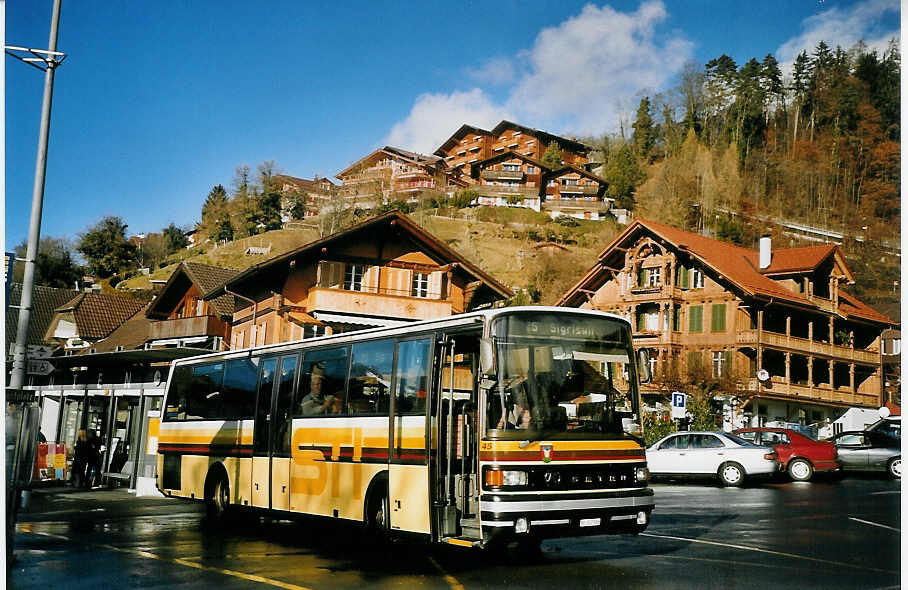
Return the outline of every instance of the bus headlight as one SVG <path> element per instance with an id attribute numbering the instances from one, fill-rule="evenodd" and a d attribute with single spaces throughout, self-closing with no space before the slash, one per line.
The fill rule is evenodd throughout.
<path id="1" fill-rule="evenodd" d="M 650 473 L 647 467 L 637 467 L 635 471 L 635 475 L 637 483 L 644 483 L 648 481 L 650 476 Z"/>
<path id="2" fill-rule="evenodd" d="M 485 485 L 488 487 L 507 487 L 526 486 L 528 483 L 528 475 L 527 471 L 517 470 L 487 469 L 485 472 Z"/>

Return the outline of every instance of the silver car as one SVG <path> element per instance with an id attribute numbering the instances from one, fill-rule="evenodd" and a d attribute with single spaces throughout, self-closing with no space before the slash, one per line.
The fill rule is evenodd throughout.
<path id="1" fill-rule="evenodd" d="M 847 431 L 837 434 L 829 440 L 836 445 L 838 458 L 844 471 L 887 471 L 892 478 L 901 479 L 901 456 L 900 441 L 876 431 Z"/>
<path id="2" fill-rule="evenodd" d="M 665 437 L 647 449 L 646 453 L 648 468 L 653 476 L 709 475 L 716 476 L 724 486 L 740 486 L 746 477 L 754 475 L 770 475 L 778 472 L 779 468 L 776 452 L 772 448 L 755 445 L 736 436 L 722 432 L 676 432 Z"/>

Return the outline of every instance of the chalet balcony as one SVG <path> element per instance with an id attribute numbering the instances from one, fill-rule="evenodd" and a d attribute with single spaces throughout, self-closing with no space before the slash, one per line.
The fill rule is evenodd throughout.
<path id="1" fill-rule="evenodd" d="M 150 322 L 148 340 L 177 339 L 206 336 L 216 336 L 225 337 L 227 324 L 215 316 L 196 316 L 198 317 L 180 318 Z"/>
<path id="2" fill-rule="evenodd" d="M 752 391 L 760 391 L 761 393 L 781 396 L 800 401 L 811 401 L 833 403 L 851 406 L 874 408 L 880 406 L 880 396 L 877 394 L 852 391 L 848 388 L 833 388 L 828 384 L 821 384 L 813 386 L 798 384 L 786 383 L 782 377 L 773 376 L 769 384 L 760 384 L 757 379 L 750 379 L 746 381 L 747 388 Z"/>
<path id="3" fill-rule="evenodd" d="M 841 362 L 851 361 L 869 364 L 878 364 L 880 359 L 880 351 L 871 349 L 866 350 L 836 345 L 824 342 L 780 334 L 763 330 L 761 334 L 761 345 L 784 350 L 797 354 L 813 355 L 830 358 Z M 737 332 L 736 341 L 737 345 L 757 345 L 757 330 L 745 330 Z"/>
<path id="4" fill-rule="evenodd" d="M 523 171 L 487 170 L 483 170 L 481 174 L 483 179 L 490 180 L 516 180 L 521 181 L 525 179 L 525 174 Z"/>
<path id="5" fill-rule="evenodd" d="M 562 194 L 574 194 L 597 195 L 599 191 L 599 185 L 561 185 L 558 191 Z"/>
<path id="6" fill-rule="evenodd" d="M 307 308 L 314 310 L 343 312 L 402 319 L 429 319 L 451 315 L 462 311 L 453 309 L 452 302 L 438 294 L 429 293 L 427 298 L 409 296 L 409 293 L 402 293 L 388 289 L 383 289 L 378 292 L 360 291 L 353 291 L 327 287 L 310 288 Z"/>
<path id="7" fill-rule="evenodd" d="M 543 205 L 543 209 L 548 210 L 568 210 L 572 209 L 588 211 L 593 210 L 603 212 L 609 210 L 609 204 L 607 201 L 578 199 L 569 199 L 563 198 L 559 199 L 547 198 Z"/>
<path id="8" fill-rule="evenodd" d="M 517 187 L 507 186 L 483 185 L 477 188 L 481 196 L 508 196 L 515 195 L 524 198 L 539 198 L 539 189 L 534 187 Z"/>

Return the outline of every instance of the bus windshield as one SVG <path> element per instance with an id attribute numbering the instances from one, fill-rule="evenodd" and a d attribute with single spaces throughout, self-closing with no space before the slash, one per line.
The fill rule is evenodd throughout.
<path id="1" fill-rule="evenodd" d="M 628 325 L 614 319 L 580 315 L 562 315 L 522 313 L 502 316 L 493 322 L 490 330 L 496 346 L 498 374 L 486 400 L 488 435 L 501 438 L 547 438 L 563 435 L 587 437 L 597 433 L 611 437 L 625 433 L 641 434 L 635 367 Z"/>

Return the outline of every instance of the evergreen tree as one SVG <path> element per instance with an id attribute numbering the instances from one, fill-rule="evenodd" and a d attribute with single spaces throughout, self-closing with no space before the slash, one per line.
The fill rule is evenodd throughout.
<path id="1" fill-rule="evenodd" d="M 165 243 L 168 253 L 172 253 L 184 248 L 189 244 L 189 240 L 185 237 L 185 232 L 180 228 L 171 223 L 169 226 L 162 231 Z"/>
<path id="2" fill-rule="evenodd" d="M 651 105 L 649 97 L 643 97 L 639 104 L 636 115 L 636 119 L 633 125 L 633 130 L 632 141 L 636 155 L 644 162 L 649 162 L 651 152 L 655 143 L 656 135 L 656 130 L 652 116 L 650 112 Z"/>
<path id="3" fill-rule="evenodd" d="M 609 198 L 614 199 L 615 208 L 634 209 L 634 193 L 638 185 L 645 179 L 645 175 L 639 167 L 636 159 L 629 145 L 624 144 L 609 162 L 605 170 L 605 179 L 609 182 L 608 191 Z"/>
<path id="4" fill-rule="evenodd" d="M 558 143 L 553 141 L 548 146 L 541 159 L 541 163 L 550 169 L 556 169 L 562 167 L 562 151 L 559 146 Z"/>

